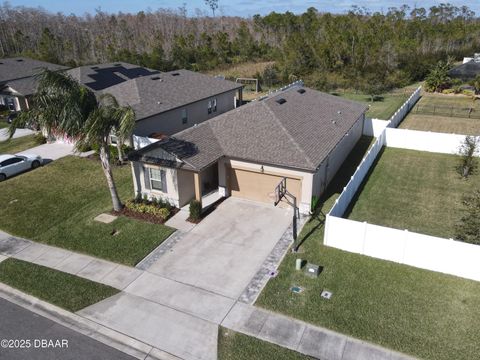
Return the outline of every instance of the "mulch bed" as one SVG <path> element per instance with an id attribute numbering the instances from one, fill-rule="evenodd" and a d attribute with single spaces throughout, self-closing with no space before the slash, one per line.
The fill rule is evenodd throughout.
<path id="1" fill-rule="evenodd" d="M 120 212 L 112 211 L 111 214 L 118 216 L 123 216 L 139 220 L 156 224 L 163 224 L 169 219 L 176 214 L 179 210 L 178 208 L 172 208 L 170 211 L 170 215 L 165 221 L 161 218 L 154 215 L 136 212 L 124 207 Z"/>

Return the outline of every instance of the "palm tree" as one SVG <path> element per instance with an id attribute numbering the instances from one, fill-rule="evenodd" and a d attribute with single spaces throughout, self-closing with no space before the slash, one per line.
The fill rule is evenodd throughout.
<path id="1" fill-rule="evenodd" d="M 37 92 L 34 96 L 31 109 L 21 113 L 10 126 L 9 131 L 11 137 L 17 128 L 24 125 L 31 119 L 35 119 L 41 129 L 50 134 L 65 136 L 75 140 L 75 149 L 77 150 L 87 145 L 97 145 L 99 149 L 102 168 L 104 172 L 112 199 L 113 209 L 119 212 L 123 207 L 116 188 L 110 163 L 109 138 L 110 134 L 115 133 L 121 138 L 125 138 L 131 134 L 135 123 L 135 113 L 131 107 L 120 106 L 114 97 L 109 94 L 103 94 L 98 97 L 91 91 L 66 74 L 45 69 L 37 75 L 38 85 Z"/>

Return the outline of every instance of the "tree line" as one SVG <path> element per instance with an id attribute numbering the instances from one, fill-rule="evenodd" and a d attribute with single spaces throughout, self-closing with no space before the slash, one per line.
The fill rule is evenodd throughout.
<path id="1" fill-rule="evenodd" d="M 249 19 L 223 16 L 211 17 L 199 12 L 194 16 L 188 16 L 185 6 L 175 10 L 142 11 L 136 14 L 110 14 L 100 11 L 82 16 L 55 14 L 39 9 L 11 6 L 6 2 L 0 8 L 0 57 L 23 55 L 72 66 L 105 62 L 124 61 L 165 71 L 177 68 L 184 68 L 202 71 L 219 68 L 248 61 L 275 61 L 275 66 L 259 76 L 270 82 L 277 81 L 286 82 L 300 78 L 304 79 L 309 86 L 324 90 L 341 87 L 376 93 L 423 79 L 435 63 L 449 58 L 460 59 L 464 56 L 470 56 L 480 48 L 480 20 L 467 6 L 457 7 L 447 3 L 429 8 L 411 8 L 406 5 L 392 8 L 385 12 L 372 12 L 364 8 L 354 7 L 345 14 L 322 13 L 311 7 L 303 14 L 273 12 L 265 16 L 256 15 Z"/>

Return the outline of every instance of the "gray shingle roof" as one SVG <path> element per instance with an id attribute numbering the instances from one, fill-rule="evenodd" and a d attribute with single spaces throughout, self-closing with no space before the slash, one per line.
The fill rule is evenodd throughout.
<path id="1" fill-rule="evenodd" d="M 137 121 L 163 112 L 232 90 L 235 90 L 243 86 L 233 82 L 186 70 L 177 70 L 150 76 L 141 77 L 121 83 L 104 90 L 103 92 L 112 94 L 118 101 L 122 105 L 130 105 L 135 111 Z"/>
<path id="2" fill-rule="evenodd" d="M 52 70 L 58 70 L 67 69 L 67 67 L 37 60 L 21 57 L 11 58 L 0 59 L 0 84 L 2 84 L 12 80 L 30 77 L 36 74 L 40 69 L 45 68 Z"/>
<path id="3" fill-rule="evenodd" d="M 8 86 L 11 88 L 15 91 L 25 96 L 31 95 L 35 93 L 37 88 L 38 82 L 35 77 L 26 77 L 28 78 L 24 78 L 10 81 L 4 86 Z"/>
<path id="4" fill-rule="evenodd" d="M 454 78 L 458 78 L 462 80 L 467 81 L 474 79 L 479 73 L 480 75 L 480 62 L 477 62 L 473 60 L 472 60 L 468 62 L 460 65 L 452 69 L 448 72 L 449 76 L 453 77 Z"/>
<path id="5" fill-rule="evenodd" d="M 185 167 L 200 170 L 223 156 L 250 161 L 310 171 L 315 171 L 328 155 L 367 109 L 366 105 L 306 88 L 303 94 L 298 92 L 299 87 L 294 87 L 264 100 L 250 103 L 174 135 L 174 138 L 195 144 L 198 152 L 192 156 L 181 158 L 185 163 Z M 147 154 L 149 149 L 145 148 L 138 151 Z M 282 104 L 278 103 L 279 98 L 287 101 Z M 161 144 L 151 146 L 162 146 Z"/>
<path id="6" fill-rule="evenodd" d="M 79 82 L 94 91 L 100 91 L 105 89 L 125 82 L 132 79 L 143 76 L 147 76 L 160 73 L 159 71 L 123 62 L 114 62 L 116 63 L 111 63 L 83 66 L 68 70 L 67 73 Z"/>

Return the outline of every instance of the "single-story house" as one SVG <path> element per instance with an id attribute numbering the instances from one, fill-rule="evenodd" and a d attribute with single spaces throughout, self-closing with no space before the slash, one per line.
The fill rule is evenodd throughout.
<path id="1" fill-rule="evenodd" d="M 193 199 L 201 200 L 203 196 L 215 191 L 222 197 L 233 196 L 273 204 L 275 187 L 285 178 L 287 191 L 295 196 L 300 212 L 307 213 L 311 210 L 312 197 L 321 195 L 362 134 L 366 109 L 365 105 L 307 88 L 295 86 L 259 101 L 255 101 L 140 149 L 130 154 L 134 183 L 134 190 L 137 195 L 164 199 L 181 208 Z"/>
<path id="2" fill-rule="evenodd" d="M 82 84 L 98 94 L 108 93 L 114 96 L 121 105 L 129 105 L 134 109 L 136 116 L 136 125 L 132 134 L 139 136 L 171 135 L 230 110 L 236 107 L 236 101 L 242 98 L 242 85 L 229 81 L 186 70 L 180 70 L 168 72 L 162 72 L 122 62 L 84 66 L 68 70 L 67 73 Z"/>
<path id="3" fill-rule="evenodd" d="M 34 75 L 42 69 L 46 68 L 54 71 L 67 69 L 67 67 L 42 61 L 22 57 L 10 58 L 0 59 L 0 105 L 5 105 L 12 111 L 19 111 L 29 109 L 29 98 L 35 93 L 37 85 Z"/>

